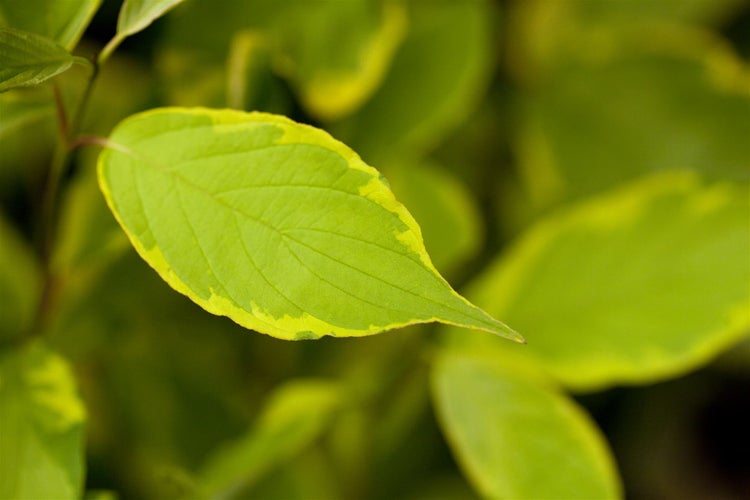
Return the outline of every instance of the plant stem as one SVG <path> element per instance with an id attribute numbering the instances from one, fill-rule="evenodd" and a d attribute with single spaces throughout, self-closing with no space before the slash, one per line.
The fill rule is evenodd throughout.
<path id="1" fill-rule="evenodd" d="M 119 45 L 123 40 L 124 38 L 119 35 L 115 35 L 105 46 L 99 54 L 97 58 L 97 65 L 100 65 L 104 63 Z"/>
<path id="2" fill-rule="evenodd" d="M 80 140 L 73 138 L 81 127 L 86 108 L 99 72 L 98 64 L 78 56 L 75 61 L 91 69 L 85 88 L 77 104 L 75 112 L 69 120 L 59 86 L 53 85 L 54 97 L 58 123 L 59 136 L 57 140 L 41 197 L 39 217 L 38 245 L 43 271 L 43 288 L 35 319 L 26 337 L 31 338 L 42 332 L 54 303 L 57 280 L 53 269 L 52 258 L 58 215 L 56 210 L 60 191 L 60 186 L 70 160 L 71 153 L 77 146 Z"/>
<path id="3" fill-rule="evenodd" d="M 53 236 L 54 207 L 56 202 L 56 196 L 65 167 L 68 155 L 68 140 L 70 132 L 70 126 L 62 97 L 58 86 L 54 84 L 53 88 L 58 125 L 59 136 L 54 149 L 52 159 L 43 190 L 39 215 L 40 219 L 38 241 L 41 257 L 46 266 L 50 256 Z"/>
<path id="4" fill-rule="evenodd" d="M 53 91 L 56 113 L 58 124 L 58 130 L 61 138 L 67 138 L 69 135 L 69 123 L 65 109 L 62 95 L 58 85 L 53 82 Z"/>
<path id="5" fill-rule="evenodd" d="M 82 122 L 94 85 L 99 73 L 99 63 L 94 62 L 90 64 L 91 72 L 83 93 L 78 103 L 75 113 L 71 122 L 72 126 L 69 131 L 70 132 L 66 140 L 66 144 L 70 147 L 72 136 L 78 133 L 82 125 Z"/>

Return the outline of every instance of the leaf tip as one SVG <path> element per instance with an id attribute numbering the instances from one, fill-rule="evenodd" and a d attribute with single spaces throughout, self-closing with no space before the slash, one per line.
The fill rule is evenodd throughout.
<path id="1" fill-rule="evenodd" d="M 528 344 L 524 337 L 513 329 L 503 323 L 502 324 L 502 328 L 491 332 L 497 335 L 504 338 L 523 345 Z"/>

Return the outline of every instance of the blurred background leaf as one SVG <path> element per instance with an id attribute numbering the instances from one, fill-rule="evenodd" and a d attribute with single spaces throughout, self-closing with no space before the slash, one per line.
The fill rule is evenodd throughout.
<path id="1" fill-rule="evenodd" d="M 390 69 L 381 86 L 356 114 L 332 126 L 333 134 L 355 149 L 369 164 L 381 167 L 400 157 L 422 154 L 434 147 L 449 130 L 468 117 L 486 89 L 493 66 L 492 50 L 493 23 L 497 21 L 497 12 L 491 3 L 483 0 L 472 0 L 461 2 L 426 2 L 415 0 L 408 2 L 409 31 L 396 54 Z"/>
<path id="2" fill-rule="evenodd" d="M 750 266 L 748 260 L 750 237 L 748 187 L 722 183 L 706 183 L 690 173 L 662 173 L 559 213 L 531 228 L 473 284 L 474 298 L 496 316 L 505 318 L 522 331 L 534 332 L 534 339 L 519 351 L 563 383 L 577 389 L 596 389 L 616 383 L 642 383 L 683 373 L 703 363 L 740 340 L 750 328 Z M 457 330 L 450 335 L 457 345 L 476 344 L 503 350 L 514 349 L 492 339 Z"/>
<path id="3" fill-rule="evenodd" d="M 468 477 L 482 496 L 489 498 L 615 498 L 620 496 L 620 487 L 612 458 L 602 437 L 583 411 L 564 396 L 521 375 L 510 367 L 501 369 L 495 361 L 473 359 L 445 353 L 438 358 L 433 369 L 432 382 L 436 408 L 447 439 Z"/>
<path id="4" fill-rule="evenodd" d="M 70 499 L 79 498 L 82 490 L 84 475 L 83 448 L 83 426 L 86 419 L 86 411 L 77 393 L 75 380 L 67 362 L 41 345 L 34 344 L 17 350 L 0 352 L 0 478 L 0 498 L 51 498 Z"/>
<path id="5" fill-rule="evenodd" d="M 54 40 L 67 49 L 73 49 L 96 12 L 102 0 L 57 1 L 53 0 L 0 0 L 0 26 L 7 26 L 32 32 Z"/>

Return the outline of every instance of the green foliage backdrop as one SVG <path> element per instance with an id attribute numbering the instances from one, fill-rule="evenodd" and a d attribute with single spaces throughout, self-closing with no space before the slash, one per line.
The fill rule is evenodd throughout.
<path id="1" fill-rule="evenodd" d="M 331 498 L 741 498 L 750 495 L 747 422 L 750 416 L 750 5 L 746 0 L 125 0 L 0 0 L 0 498 Z"/>

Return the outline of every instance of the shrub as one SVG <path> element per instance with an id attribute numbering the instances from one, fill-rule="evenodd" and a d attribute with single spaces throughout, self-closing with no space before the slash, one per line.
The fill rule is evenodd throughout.
<path id="1" fill-rule="evenodd" d="M 727 406 L 721 395 L 746 393 L 750 320 L 749 204 L 750 67 L 734 50 L 747 48 L 747 11 L 736 1 L 654 2 L 353 0 L 320 2 L 256 0 L 237 2 L 158 0 L 115 3 L 0 0 L 0 447 L 0 498 L 142 497 L 147 498 L 369 498 L 418 497 L 581 498 L 722 496 L 746 494 L 748 463 L 727 460 L 743 445 L 725 437 L 741 429 L 750 404 Z"/>

